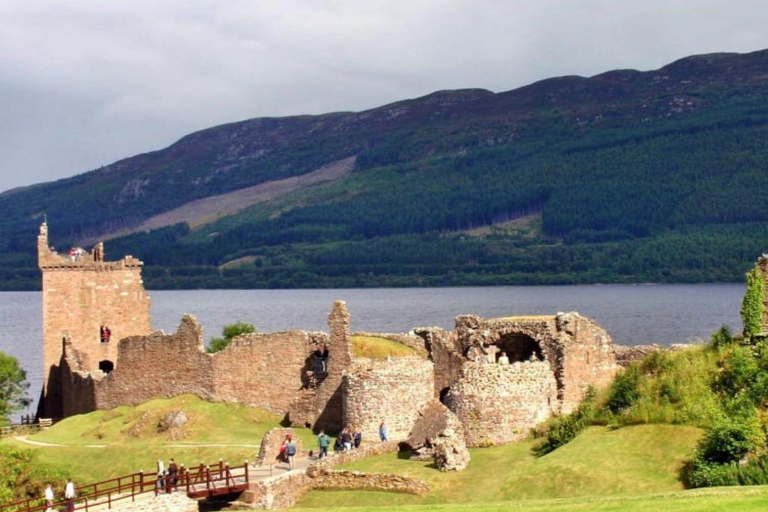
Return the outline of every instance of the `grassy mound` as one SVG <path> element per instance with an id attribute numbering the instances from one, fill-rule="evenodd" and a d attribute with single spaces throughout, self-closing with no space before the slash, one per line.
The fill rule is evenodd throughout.
<path id="1" fill-rule="evenodd" d="M 399 357 L 418 356 L 419 354 L 415 349 L 391 339 L 373 336 L 356 335 L 351 337 L 353 354 L 356 357 L 361 357 L 378 360 L 384 360 L 388 357 Z"/>
<path id="2" fill-rule="evenodd" d="M 696 427 L 661 425 L 645 425 L 614 430 L 593 426 L 571 443 L 546 456 L 537 458 L 533 453 L 531 440 L 511 445 L 471 450 L 472 462 L 466 471 L 458 473 L 440 473 L 432 464 L 401 459 L 394 455 L 379 456 L 349 465 L 347 469 L 371 472 L 396 473 L 422 478 L 430 483 L 433 492 L 422 497 L 408 495 L 354 491 L 313 491 L 298 504 L 302 507 L 334 508 L 360 505 L 388 507 L 404 505 L 454 503 L 486 503 L 499 501 L 645 494 L 678 491 L 683 488 L 677 476 L 685 460 L 690 458 L 702 432 Z"/>
<path id="3" fill-rule="evenodd" d="M 239 404 L 211 403 L 190 394 L 169 399 L 156 399 L 135 407 L 124 407 L 69 417 L 43 432 L 27 437 L 35 445 L 11 439 L 3 440 L 2 444 L 15 448 L 32 449 L 39 460 L 83 483 L 94 482 L 139 471 L 154 471 L 156 459 L 161 458 L 166 461 L 172 457 L 178 462 L 190 466 L 203 462 L 210 463 L 223 459 L 234 465 L 256 457 L 262 436 L 270 429 L 278 426 L 283 417 L 260 409 Z M 183 411 L 189 419 L 184 426 L 172 433 L 159 428 L 160 421 L 167 412 Z M 306 446 L 313 446 L 315 442 L 313 433 L 307 429 L 295 429 Z"/>

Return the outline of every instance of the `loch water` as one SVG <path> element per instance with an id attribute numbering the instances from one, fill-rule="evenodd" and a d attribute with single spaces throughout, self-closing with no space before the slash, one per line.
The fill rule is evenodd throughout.
<path id="1" fill-rule="evenodd" d="M 327 315 L 336 299 L 346 300 L 352 318 L 352 330 L 374 332 L 406 332 L 415 327 L 436 326 L 451 329 L 456 315 L 475 314 L 485 317 L 544 314 L 575 311 L 594 319 L 612 335 L 615 343 L 630 345 L 654 343 L 667 344 L 693 342 L 708 338 L 710 333 L 724 324 L 740 331 L 739 307 L 745 286 L 740 284 L 698 284 L 694 285 L 636 285 L 520 286 L 442 288 L 279 290 L 221 290 L 151 291 L 153 328 L 173 333 L 184 313 L 194 314 L 203 326 L 205 339 L 219 335 L 224 325 L 238 321 L 253 323 L 260 332 L 295 330 L 327 330 Z M 0 350 L 17 358 L 27 372 L 31 397 L 38 398 L 42 381 L 41 293 L 37 292 L 2 292 L 0 296 Z M 34 405 L 24 412 L 34 412 Z"/>

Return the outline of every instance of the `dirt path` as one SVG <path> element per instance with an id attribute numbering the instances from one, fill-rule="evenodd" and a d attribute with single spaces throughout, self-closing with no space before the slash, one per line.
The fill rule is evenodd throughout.
<path id="1" fill-rule="evenodd" d="M 161 447 L 179 448 L 234 447 L 240 447 L 245 448 L 258 449 L 260 445 L 250 444 L 226 443 L 169 443 L 165 444 L 155 445 Z M 46 447 L 74 447 L 97 448 L 105 448 L 110 445 L 104 444 L 69 444 L 53 443 L 31 440 L 24 436 L 15 436 L 14 440 L 35 446 Z"/>

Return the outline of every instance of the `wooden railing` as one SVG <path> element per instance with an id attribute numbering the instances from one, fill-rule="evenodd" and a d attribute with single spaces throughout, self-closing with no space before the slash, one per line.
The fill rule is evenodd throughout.
<path id="1" fill-rule="evenodd" d="M 229 463 L 221 462 L 211 465 L 200 464 L 197 468 L 187 470 L 182 466 L 176 477 L 176 482 L 172 482 L 167 474 L 163 479 L 154 474 L 136 473 L 92 484 L 76 487 L 77 497 L 73 500 L 73 510 L 82 510 L 87 511 L 92 508 L 107 506 L 110 510 L 114 502 L 128 499 L 135 500 L 136 496 L 151 492 L 156 494 L 184 489 L 189 497 L 206 497 L 237 492 L 247 489 L 249 479 L 249 469 L 247 460 L 243 465 L 230 468 Z M 43 497 L 18 501 L 0 506 L 0 512 L 45 512 L 48 508 Z M 59 497 L 50 508 L 54 510 L 67 510 L 68 500 Z M 238 474 L 232 475 L 235 470 Z"/>

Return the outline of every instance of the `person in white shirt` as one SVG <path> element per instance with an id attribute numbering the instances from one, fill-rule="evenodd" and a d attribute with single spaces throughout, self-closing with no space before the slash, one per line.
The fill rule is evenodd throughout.
<path id="1" fill-rule="evenodd" d="M 501 354 L 498 360 L 498 364 L 503 365 L 509 365 L 510 363 L 509 359 L 505 352 L 501 352 Z"/>
<path id="2" fill-rule="evenodd" d="M 48 483 L 45 489 L 44 494 L 47 510 L 51 510 L 53 506 L 54 498 L 55 500 L 54 492 L 50 483 Z"/>
<path id="3" fill-rule="evenodd" d="M 65 489 L 64 496 L 67 501 L 66 508 L 68 512 L 72 512 L 74 510 L 75 488 L 74 484 L 70 478 L 67 482 Z"/>

